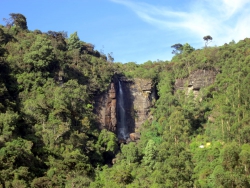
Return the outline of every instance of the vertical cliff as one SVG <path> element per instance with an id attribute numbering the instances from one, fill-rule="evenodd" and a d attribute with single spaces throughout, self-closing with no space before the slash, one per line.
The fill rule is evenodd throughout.
<path id="1" fill-rule="evenodd" d="M 117 119 L 116 116 L 116 93 L 115 86 L 114 82 L 111 82 L 107 91 L 100 95 L 95 98 L 95 112 L 97 115 L 100 129 L 106 129 L 113 132 L 116 132 Z"/>
<path id="2" fill-rule="evenodd" d="M 140 134 L 139 129 L 143 123 L 149 116 L 150 108 L 156 99 L 156 95 L 155 86 L 151 79 L 141 79 L 137 78 L 133 79 L 129 79 L 123 76 L 116 76 L 113 80 L 106 92 L 96 98 L 95 103 L 95 111 L 98 117 L 98 120 L 100 124 L 100 128 L 102 129 L 104 128 L 110 131 L 117 133 L 118 129 L 122 123 L 119 103 L 117 102 L 121 96 L 119 89 L 119 87 L 122 87 L 123 97 L 124 97 L 123 106 L 125 113 L 125 123 L 123 122 L 127 128 L 127 132 L 126 139 L 134 140 L 138 139 Z M 120 81 L 120 86 L 118 85 Z"/>
<path id="3" fill-rule="evenodd" d="M 95 102 L 95 111 L 98 117 L 99 125 L 100 129 L 106 129 L 115 133 L 119 136 L 120 135 L 119 139 L 124 140 L 130 139 L 134 141 L 139 138 L 140 134 L 140 128 L 143 123 L 150 117 L 150 109 L 155 101 L 156 99 L 156 93 L 155 84 L 149 79 L 141 79 L 139 78 L 129 79 L 123 76 L 116 75 L 113 79 L 108 88 L 106 92 L 101 95 L 96 97 Z M 197 70 L 189 75 L 189 77 L 182 79 L 176 79 L 175 84 L 175 90 L 184 90 L 188 93 L 193 92 L 196 98 L 198 95 L 200 89 L 210 85 L 214 83 L 217 73 L 215 70 Z M 121 129 L 125 130 L 124 129 L 125 125 L 126 133 L 121 134 Z M 121 105 L 121 98 L 122 96 L 122 108 Z M 122 94 L 120 93 L 122 90 Z"/>
<path id="4" fill-rule="evenodd" d="M 149 79 L 143 79 L 136 78 L 134 81 L 128 84 L 131 94 L 129 100 L 130 100 L 134 103 L 133 104 L 131 112 L 135 122 L 133 132 L 138 133 L 141 126 L 149 116 L 150 109 L 155 101 L 156 99 L 156 94 L 155 87 L 151 80 Z"/>
<path id="5" fill-rule="evenodd" d="M 175 90 L 185 90 L 187 94 L 191 92 L 193 92 L 194 96 L 197 97 L 199 93 L 200 89 L 208 86 L 214 83 L 216 76 L 219 73 L 215 70 L 202 70 L 200 69 L 193 72 L 189 75 L 189 77 L 182 79 L 176 79 L 175 84 Z"/>

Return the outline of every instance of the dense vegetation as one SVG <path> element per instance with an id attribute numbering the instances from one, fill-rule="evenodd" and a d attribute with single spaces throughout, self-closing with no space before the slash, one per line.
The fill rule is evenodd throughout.
<path id="1" fill-rule="evenodd" d="M 249 94 L 250 88 L 250 39 L 241 40 L 237 44 L 233 41 L 220 47 L 207 47 L 196 50 L 188 44 L 180 45 L 171 62 L 159 61 L 155 62 L 149 61 L 139 65 L 132 62 L 124 64 L 118 63 L 113 63 L 113 57 L 105 55 L 95 50 L 93 45 L 80 40 L 76 32 L 67 37 L 65 32 L 50 31 L 43 33 L 38 30 L 32 31 L 28 30 L 26 19 L 22 14 L 10 14 L 10 19 L 6 21 L 6 26 L 0 26 L 0 187 L 108 187 L 148 187 L 152 188 L 179 187 L 250 187 L 250 125 L 250 98 Z M 141 131 L 141 139 L 137 142 L 132 142 L 118 147 L 115 134 L 106 130 L 99 131 L 93 110 L 94 97 L 107 89 L 112 76 L 117 73 L 130 77 L 151 78 L 157 85 L 159 98 L 152 109 L 153 120 L 145 122 Z M 214 70 L 218 72 L 215 83 L 208 87 L 201 89 L 199 95 L 196 99 L 192 94 L 187 95 L 185 91 L 174 91 L 174 83 L 176 78 L 185 78 L 197 69 L 208 70 Z M 116 155 L 114 166 L 106 165 L 105 157 L 108 152 Z"/>

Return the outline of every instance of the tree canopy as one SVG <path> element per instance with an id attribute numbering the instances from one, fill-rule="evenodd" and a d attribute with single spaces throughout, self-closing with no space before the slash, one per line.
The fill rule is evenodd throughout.
<path id="1" fill-rule="evenodd" d="M 250 38 L 236 42 L 232 41 L 223 46 L 195 49 L 189 43 L 172 45 L 175 54 L 171 61 L 148 61 L 142 64 L 132 62 L 124 63 L 114 62 L 114 58 L 111 53 L 106 55 L 96 50 L 93 44 L 82 41 L 75 31 L 68 39 L 66 31 L 51 31 L 45 32 L 28 30 L 26 19 L 22 14 L 16 14 L 12 13 L 10 21 L 6 26 L 0 26 L 0 187 L 94 187 L 120 188 L 163 187 L 204 187 L 208 188 L 217 187 L 250 187 L 249 173 L 250 169 L 250 130 L 249 126 L 250 118 L 250 87 L 249 83 L 250 77 Z M 94 112 L 95 99 L 107 91 L 111 81 L 117 75 L 124 76 L 132 80 L 138 78 L 151 80 L 156 91 L 156 100 L 150 110 L 148 118 L 139 129 L 140 139 L 134 142 L 126 143 L 119 143 L 116 134 L 105 129 L 100 130 L 98 126 L 98 118 Z M 197 71 L 204 77 L 206 72 L 211 71 L 216 73 L 213 79 L 205 79 L 212 84 L 197 89 L 190 81 L 190 77 Z M 212 37 L 208 35 L 204 37 L 206 47 Z M 183 82 L 183 86 L 180 90 L 176 85 L 178 81 Z"/>
<path id="2" fill-rule="evenodd" d="M 6 25 L 7 27 L 14 26 L 14 24 L 17 28 L 24 29 L 22 30 L 28 29 L 27 24 L 26 17 L 23 15 L 19 13 L 13 13 L 9 14 L 10 16 L 10 18 L 8 19 L 3 19 L 6 21 Z"/>
<path id="3" fill-rule="evenodd" d="M 205 36 L 203 38 L 205 42 L 205 47 L 207 47 L 208 43 L 212 41 L 213 38 L 209 35 Z"/>

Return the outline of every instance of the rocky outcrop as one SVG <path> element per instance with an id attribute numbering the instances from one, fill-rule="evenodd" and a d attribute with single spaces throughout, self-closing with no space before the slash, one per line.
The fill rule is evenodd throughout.
<path id="1" fill-rule="evenodd" d="M 114 77 L 113 81 L 110 85 L 107 91 L 102 94 L 95 99 L 95 112 L 98 117 L 99 125 L 100 129 L 104 128 L 108 130 L 116 133 L 119 122 L 119 115 L 118 110 L 117 99 L 119 90 L 118 81 L 122 82 L 122 85 L 125 98 L 125 107 L 124 107 L 126 114 L 126 125 L 128 128 L 128 138 L 134 141 L 138 140 L 140 136 L 139 135 L 139 130 L 141 126 L 149 116 L 150 109 L 152 105 L 156 99 L 156 95 L 155 86 L 150 79 L 138 79 L 140 78 L 133 79 L 129 79 L 123 76 Z"/>
<path id="2" fill-rule="evenodd" d="M 99 125 L 100 129 L 106 129 L 115 133 L 117 133 L 117 127 L 119 127 L 120 120 L 119 119 L 119 106 L 117 102 L 119 98 L 119 81 L 120 83 L 120 88 L 122 85 L 124 100 L 124 107 L 126 120 L 126 124 L 128 133 L 127 138 L 129 140 L 123 140 L 123 142 L 129 141 L 137 141 L 140 137 L 140 127 L 146 120 L 150 118 L 150 109 L 154 103 L 156 99 L 156 93 L 155 84 L 149 79 L 143 79 L 137 78 L 133 79 L 129 79 L 123 76 L 115 76 L 109 87 L 106 92 L 99 96 L 95 100 L 95 112 L 98 117 Z M 180 90 L 184 90 L 187 94 L 192 91 L 197 98 L 200 89 L 210 85 L 215 81 L 216 76 L 218 72 L 214 70 L 197 70 L 190 74 L 189 77 L 182 79 L 176 79 L 175 84 L 175 91 Z"/>
<path id="3" fill-rule="evenodd" d="M 180 79 L 176 79 L 175 84 L 175 91 L 178 90 L 185 90 L 187 94 L 191 92 L 191 91 L 193 92 L 195 97 L 197 97 L 199 93 L 200 89 L 208 86 L 214 83 L 216 76 L 219 73 L 215 70 L 197 70 L 190 74 L 188 78 Z"/>
<path id="4" fill-rule="evenodd" d="M 140 139 L 140 133 L 130 133 L 129 138 L 132 140 L 130 141 L 135 141 L 139 139 Z"/>
<path id="5" fill-rule="evenodd" d="M 114 83 L 112 82 L 109 87 L 108 90 L 101 95 L 96 97 L 95 100 L 95 113 L 96 113 L 98 117 L 99 127 L 100 129 L 104 129 L 104 128 L 110 131 L 115 132 L 116 130 L 117 121 L 116 114 L 116 92 Z"/>
<path id="6" fill-rule="evenodd" d="M 149 113 L 153 103 L 155 102 L 156 98 L 156 92 L 155 87 L 151 79 L 141 79 L 137 78 L 133 80 L 135 81 L 129 83 L 129 87 L 131 94 L 131 95 L 129 99 L 133 102 L 133 108 L 131 112 L 135 122 L 134 123 L 134 133 L 138 133 L 141 126 L 145 121 L 145 120 L 149 118 Z"/>

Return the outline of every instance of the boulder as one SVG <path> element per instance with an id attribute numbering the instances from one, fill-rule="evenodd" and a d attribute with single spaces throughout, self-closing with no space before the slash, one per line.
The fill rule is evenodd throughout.
<path id="1" fill-rule="evenodd" d="M 138 133 L 130 133 L 130 136 L 129 134 L 131 141 L 135 141 L 139 139 L 140 139 L 140 134 Z"/>

